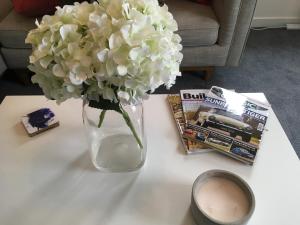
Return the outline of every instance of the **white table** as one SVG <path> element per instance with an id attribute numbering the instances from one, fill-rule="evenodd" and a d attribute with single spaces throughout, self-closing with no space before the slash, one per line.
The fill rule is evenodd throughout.
<path id="1" fill-rule="evenodd" d="M 248 166 L 215 152 L 204 153 L 197 155 L 186 155 L 183 150 L 175 124 L 169 110 L 165 95 L 153 95 L 145 104 L 145 121 L 148 143 L 148 148 L 146 164 L 139 172 L 120 174 L 104 174 L 93 170 L 87 151 L 81 115 L 81 102 L 77 100 L 71 100 L 59 106 L 41 96 L 20 96 L 6 97 L 0 108 L 0 225 L 7 225 L 49 225 L 93 225 L 119 224 L 138 225 L 148 224 L 155 225 L 185 225 L 194 224 L 189 209 L 192 184 L 196 177 L 203 172 L 210 169 L 223 169 L 231 171 L 243 177 L 251 186 L 256 196 L 256 209 L 249 223 L 251 225 L 279 225 L 300 224 L 300 163 L 293 149 L 275 115 L 272 110 L 267 126 L 269 131 L 265 133 L 261 147 L 253 166 Z M 26 133 L 19 121 L 22 115 L 44 106 L 50 107 L 54 110 L 61 122 L 60 127 L 31 138 Z"/>

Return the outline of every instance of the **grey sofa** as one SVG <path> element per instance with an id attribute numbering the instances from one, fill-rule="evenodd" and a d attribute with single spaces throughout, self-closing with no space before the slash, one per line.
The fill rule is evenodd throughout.
<path id="1" fill-rule="evenodd" d="M 198 68 L 204 66 L 237 66 L 244 48 L 255 8 L 256 0 L 213 0 L 211 6 L 202 5 L 186 0 L 165 0 L 165 1 L 178 23 L 179 29 L 179 33 L 182 37 L 183 51 L 184 58 L 182 63 L 182 67 Z M 28 31 L 34 27 L 34 22 L 35 18 L 27 18 L 15 13 L 12 7 L 11 0 L 1 0 L 0 15 L 0 75 L 6 68 L 13 69 L 19 69 L 26 68 L 28 64 L 28 57 L 31 51 L 30 46 L 25 44 L 24 40 Z"/>

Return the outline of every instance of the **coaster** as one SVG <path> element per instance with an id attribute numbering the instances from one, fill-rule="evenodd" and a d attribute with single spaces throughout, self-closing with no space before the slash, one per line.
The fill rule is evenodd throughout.
<path id="1" fill-rule="evenodd" d="M 22 123 L 25 129 L 30 137 L 34 136 L 49 129 L 59 126 L 59 122 L 56 117 L 54 113 L 48 108 L 42 108 L 40 109 L 30 113 L 25 116 L 22 117 Z"/>

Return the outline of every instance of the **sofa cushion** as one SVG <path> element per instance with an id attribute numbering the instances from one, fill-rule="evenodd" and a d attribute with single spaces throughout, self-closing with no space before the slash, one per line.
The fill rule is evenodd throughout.
<path id="1" fill-rule="evenodd" d="M 198 4 L 190 1 L 176 0 L 165 0 L 165 1 L 178 24 L 179 29 L 178 33 L 183 38 L 182 42 L 183 46 L 209 46 L 215 44 L 218 36 L 219 24 L 211 7 L 209 6 Z M 36 18 L 29 18 L 22 16 L 12 10 L 0 23 L 0 43 L 3 47 L 10 48 L 31 48 L 31 45 L 26 45 L 24 41 L 29 30 L 33 29 L 35 26 L 34 22 Z"/>
<path id="2" fill-rule="evenodd" d="M 25 39 L 29 30 L 33 29 L 35 26 L 35 18 L 30 18 L 20 15 L 13 10 L 11 10 L 9 14 L 0 22 L 0 43 L 3 47 L 10 48 L 31 48 L 31 46 L 25 44 Z"/>
<path id="3" fill-rule="evenodd" d="M 27 68 L 27 67 L 29 64 L 29 57 L 32 51 L 31 49 L 17 49 L 5 48 L 1 48 L 1 53 L 6 64 L 9 69 L 22 69 Z"/>
<path id="4" fill-rule="evenodd" d="M 183 46 L 209 46 L 215 44 L 217 41 L 218 36 L 219 24 L 213 10 L 210 6 L 206 5 L 198 4 L 194 2 L 181 0 L 165 0 L 166 5 L 168 6 L 169 10 L 173 15 L 178 24 L 179 34 L 182 38 L 182 42 Z"/>
<path id="5" fill-rule="evenodd" d="M 53 1 L 45 0 L 12 0 L 14 6 L 14 10 L 18 13 L 25 16 L 32 16 L 30 17 L 41 16 L 46 14 L 50 14 L 54 13 L 55 9 L 55 8 L 59 3 L 59 1 L 57 0 L 51 0 Z"/>
<path id="6" fill-rule="evenodd" d="M 74 3 L 75 2 L 81 2 L 84 0 L 50 0 L 52 1 L 46 0 L 12 0 L 14 6 L 14 10 L 18 13 L 25 16 L 33 17 L 42 16 L 48 14 L 52 15 L 55 11 L 57 6 L 69 5 Z"/>

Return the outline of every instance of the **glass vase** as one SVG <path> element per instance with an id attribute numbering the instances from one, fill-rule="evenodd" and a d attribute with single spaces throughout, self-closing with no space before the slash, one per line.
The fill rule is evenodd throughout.
<path id="1" fill-rule="evenodd" d="M 122 106 L 126 114 L 126 119 L 122 113 L 112 110 L 108 110 L 104 112 L 100 109 L 90 107 L 88 101 L 84 99 L 83 106 L 83 120 L 86 130 L 90 154 L 93 165 L 99 170 L 107 172 L 127 172 L 136 170 L 142 167 L 145 161 L 147 148 L 146 144 L 146 140 L 144 132 L 144 123 L 143 104 L 131 105 Z"/>

